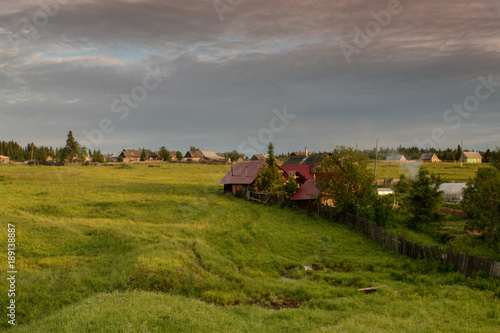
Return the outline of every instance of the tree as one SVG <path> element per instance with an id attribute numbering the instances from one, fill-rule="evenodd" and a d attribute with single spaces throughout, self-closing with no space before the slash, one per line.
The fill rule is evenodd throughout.
<path id="1" fill-rule="evenodd" d="M 316 185 L 322 194 L 322 198 L 332 201 L 338 213 L 345 214 L 357 214 L 360 207 L 371 205 L 375 196 L 374 177 L 371 171 L 367 169 L 368 160 L 364 153 L 341 146 L 335 149 L 330 156 L 325 158 L 320 165 L 316 168 L 317 180 Z"/>
<path id="2" fill-rule="evenodd" d="M 68 134 L 66 142 L 66 146 L 64 148 L 63 153 L 64 159 L 66 159 L 70 161 L 70 162 L 74 159 L 72 158 L 79 156 L 78 154 L 80 153 L 79 149 L 80 147 L 78 143 L 74 138 L 71 129 L 68 133 Z"/>
<path id="3" fill-rule="evenodd" d="M 467 187 L 464 191 L 462 205 L 463 209 L 472 220 L 469 224 L 469 227 L 477 229 L 485 234 L 496 245 L 497 251 L 500 251 L 498 240 L 500 233 L 500 170 L 492 168 L 479 168 L 474 179 L 470 180 Z"/>
<path id="4" fill-rule="evenodd" d="M 237 161 L 240 158 L 244 158 L 245 156 L 245 154 L 240 153 L 236 150 L 234 150 L 230 152 L 225 152 L 224 155 L 226 158 L 230 158 L 233 162 Z"/>
<path id="5" fill-rule="evenodd" d="M 166 146 L 162 146 L 160 149 L 159 153 L 159 157 L 164 161 L 171 161 L 172 159 L 172 155 L 171 157 L 170 151 L 169 151 L 164 147 Z"/>
<path id="6" fill-rule="evenodd" d="M 410 228 L 415 229 L 422 223 L 428 223 L 432 220 L 438 218 L 438 211 L 441 206 L 443 201 L 442 196 L 443 192 L 438 190 L 442 182 L 442 181 L 439 175 L 430 174 L 428 170 L 423 167 L 420 167 L 417 176 L 413 179 L 409 181 L 410 185 L 407 196 L 405 201 L 407 208 L 411 213 L 412 217 L 408 225 Z"/>
<path id="7" fill-rule="evenodd" d="M 462 150 L 461 145 L 458 145 L 455 155 L 455 160 L 457 160 L 457 161 L 461 159 L 462 155 Z"/>
<path id="8" fill-rule="evenodd" d="M 283 188 L 285 195 L 287 198 L 291 198 L 298 190 L 299 188 L 297 183 L 296 178 L 294 174 L 291 174 L 289 177 L 288 181 L 285 184 Z"/>
<path id="9" fill-rule="evenodd" d="M 194 146 L 190 146 L 189 152 L 190 151 L 200 151 L 200 149 Z"/>
<path id="10" fill-rule="evenodd" d="M 178 160 L 182 160 L 183 156 L 183 154 L 179 151 L 176 152 L 176 157 Z"/>
<path id="11" fill-rule="evenodd" d="M 268 156 L 262 168 L 259 172 L 258 176 L 256 180 L 256 186 L 259 191 L 266 191 L 272 194 L 277 195 L 282 194 L 283 190 L 283 186 L 285 182 L 275 158 L 274 153 L 274 145 L 270 142 L 268 146 Z"/>
<path id="12" fill-rule="evenodd" d="M 148 158 L 147 154 L 144 148 L 143 149 L 141 153 L 140 160 L 141 161 L 146 161 Z"/>
<path id="13" fill-rule="evenodd" d="M 104 163 L 104 158 L 100 150 L 96 151 L 95 150 L 92 156 L 92 161 L 95 162 L 100 163 Z"/>

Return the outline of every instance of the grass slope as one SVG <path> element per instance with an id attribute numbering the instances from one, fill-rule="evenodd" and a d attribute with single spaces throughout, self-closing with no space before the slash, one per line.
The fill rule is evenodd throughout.
<path id="1" fill-rule="evenodd" d="M 14 166 L 0 166 L 0 233 L 7 234 L 7 223 L 15 223 L 17 232 L 17 324 L 12 331 L 29 332 L 95 332 L 108 331 L 135 332 L 310 331 L 362 332 L 367 331 L 449 331 L 492 332 L 500 326 L 500 281 L 482 275 L 467 279 L 446 267 L 426 261 L 414 261 L 385 250 L 348 227 L 285 209 L 258 205 L 223 195 L 216 195 L 217 183 L 229 168 L 220 166 L 168 164 L 156 169 L 144 166 L 122 167 L 81 167 L 69 168 Z M 388 285 L 373 294 L 360 293 L 356 289 L 377 285 Z M 0 294 L 0 304 L 7 304 L 7 292 Z M 8 291 L 6 280 L 1 279 L 0 290 Z M 0 261 L 7 263 L 6 251 L 0 253 Z M 305 271 L 302 266 L 313 266 L 315 270 Z M 9 327 L 4 318 L 0 327 Z"/>

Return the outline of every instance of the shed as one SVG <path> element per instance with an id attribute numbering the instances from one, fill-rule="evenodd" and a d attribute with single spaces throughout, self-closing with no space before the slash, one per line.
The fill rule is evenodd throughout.
<path id="1" fill-rule="evenodd" d="M 444 183 L 439 186 L 439 191 L 443 191 L 443 200 L 446 202 L 459 202 L 463 200 L 463 190 L 468 187 L 466 183 Z"/>
<path id="2" fill-rule="evenodd" d="M 265 162 L 262 161 L 251 161 L 247 162 L 242 162 L 234 164 L 230 171 L 229 171 L 219 183 L 224 185 L 224 193 L 231 194 L 242 197 L 246 195 L 247 191 L 252 188 L 260 170 Z"/>

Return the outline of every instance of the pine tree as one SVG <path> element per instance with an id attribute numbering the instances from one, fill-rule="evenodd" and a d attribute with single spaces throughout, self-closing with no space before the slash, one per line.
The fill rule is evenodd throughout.
<path id="1" fill-rule="evenodd" d="M 72 161 L 74 157 L 78 156 L 79 152 L 79 145 L 77 141 L 74 139 L 71 129 L 68 133 L 68 136 L 66 142 L 66 147 L 65 145 L 63 155 L 65 160 L 66 159 L 70 161 L 71 162 Z"/>
<path id="2" fill-rule="evenodd" d="M 141 161 L 146 161 L 148 158 L 147 154 L 144 148 L 143 149 L 141 153 L 140 160 Z"/>
<path id="3" fill-rule="evenodd" d="M 283 193 L 283 186 L 285 182 L 275 158 L 274 153 L 274 147 L 272 143 L 269 143 L 268 148 L 268 156 L 265 162 L 263 167 L 260 171 L 258 176 L 256 180 L 256 186 L 259 191 L 266 191 L 274 195 L 278 195 Z"/>

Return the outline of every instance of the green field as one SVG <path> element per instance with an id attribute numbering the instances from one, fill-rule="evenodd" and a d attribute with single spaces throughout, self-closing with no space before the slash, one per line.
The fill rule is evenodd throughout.
<path id="1" fill-rule="evenodd" d="M 0 252 L 3 273 L 7 271 L 7 223 L 16 225 L 17 266 L 16 295 L 16 327 L 10 327 L 3 313 L 0 328 L 15 332 L 388 332 L 495 332 L 500 326 L 500 281 L 482 274 L 467 279 L 449 267 L 426 261 L 413 260 L 383 249 L 360 233 L 346 226 L 291 210 L 260 205 L 217 193 L 219 182 L 230 166 L 165 164 L 151 169 L 145 165 L 97 167 L 52 167 L 0 165 L 0 230 L 4 251 Z M 2 277 L 0 284 L 0 301 L 4 310 L 9 300 L 7 280 Z M 371 295 L 359 292 L 358 288 L 386 285 Z M 311 266 L 313 270 L 304 270 L 304 266 Z"/>
<path id="2" fill-rule="evenodd" d="M 378 161 L 377 166 L 376 179 L 389 178 L 399 178 L 401 174 L 405 174 L 407 177 L 414 175 L 418 172 L 419 167 L 424 166 L 432 173 L 439 174 L 444 182 L 468 182 L 469 178 L 473 178 L 480 167 L 486 167 L 490 164 L 468 164 L 464 163 L 461 167 L 460 163 L 447 162 L 435 163 L 416 163 L 412 162 L 406 163 L 401 163 Z M 369 168 L 374 171 L 375 162 L 370 162 Z"/>

